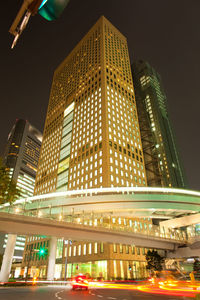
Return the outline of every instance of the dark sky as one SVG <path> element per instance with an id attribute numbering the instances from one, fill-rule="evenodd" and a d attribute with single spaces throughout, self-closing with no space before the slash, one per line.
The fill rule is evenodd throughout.
<path id="1" fill-rule="evenodd" d="M 0 152 L 1 154 L 6 143 L 7 136 L 17 117 L 29 120 L 37 128 L 42 131 L 45 119 L 53 73 L 58 64 L 63 60 L 96 21 L 102 15 L 108 18 L 127 38 L 131 60 L 140 58 L 146 60 L 160 73 L 168 100 L 169 110 L 184 165 L 190 188 L 200 190 L 200 182 L 199 178 L 200 168 L 200 138 L 199 134 L 200 124 L 199 116 L 200 108 L 200 24 L 200 0 L 194 0 L 96 0 L 71 0 L 59 20 L 52 22 L 48 22 L 38 15 L 32 18 L 13 51 L 10 48 L 13 38 L 8 32 L 9 28 L 17 13 L 23 1 L 15 0 L 6 0 L 1 3 L 0 33 L 1 45 L 0 49 L 1 103 L 0 126 Z"/>

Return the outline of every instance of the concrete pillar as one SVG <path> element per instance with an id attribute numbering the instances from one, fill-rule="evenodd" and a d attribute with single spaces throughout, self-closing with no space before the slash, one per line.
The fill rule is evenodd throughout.
<path id="1" fill-rule="evenodd" d="M 50 241 L 49 254 L 48 267 L 47 276 L 47 280 L 54 280 L 55 265 L 56 255 L 57 242 L 57 238 L 55 237 L 51 237 Z"/>
<path id="2" fill-rule="evenodd" d="M 16 242 L 17 235 L 13 234 L 8 234 L 8 238 L 7 243 L 3 257 L 3 259 L 0 274 L 0 282 L 7 282 L 9 278 L 9 275 L 11 270 L 12 262 L 14 251 L 15 246 Z"/>

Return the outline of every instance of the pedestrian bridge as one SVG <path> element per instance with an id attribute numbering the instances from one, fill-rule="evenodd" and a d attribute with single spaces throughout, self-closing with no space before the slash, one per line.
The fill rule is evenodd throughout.
<path id="1" fill-rule="evenodd" d="M 76 217 L 80 216 L 81 217 L 88 215 L 105 215 L 126 216 L 130 218 L 139 217 L 143 218 L 150 217 L 150 218 L 169 219 L 200 212 L 200 192 L 189 190 L 169 188 L 143 187 L 113 187 L 111 188 L 102 188 L 79 190 L 74 190 L 45 194 L 17 200 L 11 206 L 7 203 L 0 206 L 0 211 L 14 213 L 23 211 L 23 214 L 35 216 L 35 215 L 46 216 L 50 215 L 58 218 L 65 215 Z"/>
<path id="2" fill-rule="evenodd" d="M 179 248 L 187 243 L 186 237 L 182 231 L 178 229 L 169 228 L 166 226 L 156 226 L 151 224 L 150 219 L 161 219 L 165 220 L 186 215 L 198 214 L 200 207 L 200 192 L 179 189 L 165 188 L 133 187 L 124 187 L 116 188 L 104 188 L 70 191 L 34 196 L 29 198 L 16 200 L 12 205 L 7 203 L 0 206 L 0 232 L 9 233 L 8 240 L 5 252 L 0 275 L 0 281 L 7 281 L 10 271 L 16 238 L 16 234 L 23 235 L 43 235 L 50 237 L 50 246 L 47 279 L 53 279 L 55 262 L 56 246 L 57 245 L 56 238 L 61 237 L 74 240 L 83 240 L 100 241 L 114 243 L 130 244 L 140 247 L 152 248 L 168 250 L 172 253 L 184 248 Z M 132 221 L 136 218 L 148 218 L 148 226 L 144 227 L 139 226 Z M 192 249 L 188 249 L 189 256 Z"/>
<path id="3" fill-rule="evenodd" d="M 53 236 L 58 238 L 62 238 L 76 240 L 99 241 L 103 242 L 129 244 L 142 247 L 169 250 L 174 250 L 178 247 L 186 243 L 186 241 L 180 232 L 162 233 L 160 230 L 159 226 L 152 226 L 151 229 L 145 230 L 141 230 L 138 228 L 134 228 L 118 226 L 112 224 L 102 223 L 97 225 L 95 221 L 87 225 L 74 222 L 37 217 L 27 216 L 15 214 L 0 212 L 0 232 L 9 233 L 20 235 L 32 235 Z"/>
<path id="4" fill-rule="evenodd" d="M 118 242 L 126 244 L 132 244 L 149 248 L 174 249 L 175 245 L 183 244 L 187 239 L 179 229 L 175 229 L 157 226 L 149 224 L 146 228 L 137 226 L 132 222 L 125 225 L 120 224 L 118 220 L 140 218 L 158 218 L 164 220 L 182 216 L 186 214 L 191 215 L 200 211 L 200 193 L 195 191 L 181 189 L 167 188 L 137 187 L 121 187 L 113 188 L 101 188 L 81 190 L 75 190 L 45 194 L 17 200 L 11 206 L 7 203 L 0 207 L 0 231 L 12 233 L 30 235 L 39 234 L 49 236 L 64 237 L 74 239 L 97 240 L 112 242 Z"/>

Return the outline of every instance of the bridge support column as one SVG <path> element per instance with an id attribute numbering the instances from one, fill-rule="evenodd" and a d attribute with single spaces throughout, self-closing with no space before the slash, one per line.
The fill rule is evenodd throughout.
<path id="1" fill-rule="evenodd" d="M 13 234 L 8 234 L 7 244 L 5 250 L 3 257 L 3 259 L 0 274 L 0 282 L 7 282 L 9 278 L 9 275 L 11 270 L 12 262 L 14 251 L 15 246 L 16 242 L 17 235 Z"/>
<path id="2" fill-rule="evenodd" d="M 56 255 L 57 242 L 57 238 L 55 237 L 51 237 L 50 241 L 49 256 L 48 267 L 47 276 L 47 280 L 54 280 L 55 265 Z"/>

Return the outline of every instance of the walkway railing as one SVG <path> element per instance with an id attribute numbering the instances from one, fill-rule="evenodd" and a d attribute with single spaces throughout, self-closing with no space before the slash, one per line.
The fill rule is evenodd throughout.
<path id="1" fill-rule="evenodd" d="M 89 228 L 96 228 L 98 231 L 98 228 L 110 230 L 114 232 L 122 232 L 133 233 L 144 236 L 149 237 L 153 237 L 157 239 L 165 240 L 169 240 L 186 243 L 187 238 L 184 231 L 174 229 L 166 231 L 164 227 L 160 229 L 160 226 L 150 224 L 150 222 L 148 223 L 141 222 L 137 222 L 137 226 L 134 221 L 121 218 L 117 218 L 113 215 L 109 217 L 103 217 L 103 216 L 99 219 L 95 218 L 95 214 L 92 214 L 89 219 L 87 213 L 86 217 L 83 213 L 80 218 L 80 215 L 76 215 L 70 214 L 71 215 L 61 214 L 56 215 L 51 213 L 51 209 L 47 214 L 42 210 L 26 211 L 22 209 L 10 207 L 9 212 L 11 214 L 26 216 L 32 217 L 40 219 L 49 219 L 54 220 L 65 223 L 81 225 L 81 227 Z M 120 223 L 122 224 L 119 224 L 119 219 L 121 220 Z"/>
<path id="2" fill-rule="evenodd" d="M 180 241 L 186 241 L 190 236 L 194 237 L 194 232 L 188 233 L 184 231 L 175 229 L 165 229 L 159 226 L 153 225 L 148 222 L 144 226 L 144 222 L 138 222 L 130 221 L 129 211 L 136 208 L 137 203 L 141 202 L 141 206 L 149 211 L 164 210 L 172 210 L 172 203 L 177 206 L 177 210 L 182 209 L 182 205 L 188 205 L 187 209 L 199 210 L 200 204 L 200 192 L 185 190 L 181 189 L 165 188 L 137 187 L 120 187 L 118 188 L 102 188 L 61 192 L 51 193 L 43 195 L 39 195 L 24 199 L 20 199 L 16 201 L 11 205 L 7 203 L 0 206 L 0 211 L 9 213 L 35 217 L 53 219 L 64 222 L 86 226 L 104 228 L 115 231 L 131 232 L 148 236 L 152 236 L 163 239 L 168 239 Z M 97 199 L 92 197 L 102 195 L 108 195 L 107 200 Z M 127 215 L 120 218 L 116 215 L 121 208 L 122 215 L 125 211 Z M 115 204 L 115 195 L 122 195 L 122 196 Z M 164 202 L 168 205 L 167 209 L 163 208 Z M 142 198 L 132 197 L 140 194 Z M 153 209 L 150 205 L 153 205 L 157 208 Z M 106 207 L 110 207 L 105 213 Z M 130 214 L 133 220 L 134 215 Z M 83 197 L 87 197 L 82 202 Z M 148 203 L 149 207 L 145 208 Z M 103 209 L 102 214 L 100 208 Z M 125 199 L 125 194 L 128 197 Z"/>

